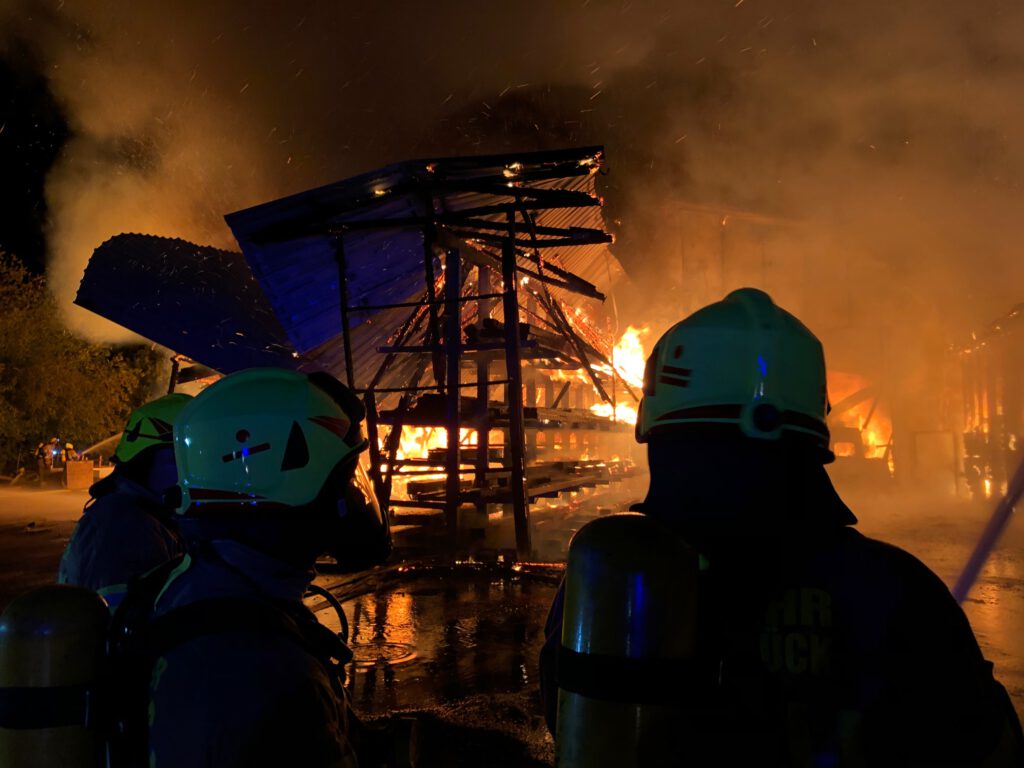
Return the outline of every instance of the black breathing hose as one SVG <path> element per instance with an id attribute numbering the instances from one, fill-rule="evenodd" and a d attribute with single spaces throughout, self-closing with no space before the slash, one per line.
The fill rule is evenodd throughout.
<path id="1" fill-rule="evenodd" d="M 339 635 L 343 641 L 347 644 L 349 636 L 349 628 L 348 621 L 341 604 L 334 595 L 324 588 L 314 584 L 310 584 L 307 589 L 307 593 L 313 594 L 323 598 L 333 607 L 339 619 L 340 629 Z"/>

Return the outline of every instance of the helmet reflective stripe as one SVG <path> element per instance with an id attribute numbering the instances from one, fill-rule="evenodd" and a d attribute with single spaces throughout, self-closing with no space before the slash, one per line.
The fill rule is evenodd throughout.
<path id="1" fill-rule="evenodd" d="M 175 418 L 192 398 L 187 394 L 174 393 L 150 402 L 140 407 L 129 416 L 124 433 L 115 451 L 113 458 L 120 463 L 129 461 L 148 448 L 163 445 L 169 447 L 173 445 L 172 428 Z"/>
<path id="2" fill-rule="evenodd" d="M 236 509 L 240 504 L 269 508 L 302 506 L 314 501 L 337 464 L 365 449 L 368 443 L 358 427 L 362 413 L 350 415 L 334 397 L 315 384 L 306 375 L 288 370 L 263 368 L 239 372 L 223 378 L 202 392 L 182 411 L 175 425 L 174 443 L 182 496 L 179 513 L 198 516 L 229 504 Z"/>
<path id="3" fill-rule="evenodd" d="M 766 293 L 745 287 L 728 295 L 724 300 L 705 307 L 674 326 L 656 344 L 645 370 L 644 395 L 637 421 L 637 440 L 644 443 L 652 433 L 676 430 L 699 424 L 736 424 L 748 437 L 775 440 L 787 432 L 805 436 L 827 450 L 829 435 L 825 422 L 826 406 L 824 355 L 819 340 L 795 317 L 775 305 Z"/>

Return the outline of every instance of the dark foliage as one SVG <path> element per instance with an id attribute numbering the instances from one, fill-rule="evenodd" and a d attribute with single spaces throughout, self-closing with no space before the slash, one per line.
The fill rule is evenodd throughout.
<path id="1" fill-rule="evenodd" d="M 156 352 L 144 346 L 113 348 L 87 342 L 74 335 L 66 326 L 58 306 L 41 277 L 33 276 L 18 259 L 0 253 L 0 372 L 0 471 L 8 471 L 27 461 L 38 442 L 57 436 L 62 443 L 69 441 L 81 449 L 122 429 L 128 413 L 152 394 L 158 369 Z"/>

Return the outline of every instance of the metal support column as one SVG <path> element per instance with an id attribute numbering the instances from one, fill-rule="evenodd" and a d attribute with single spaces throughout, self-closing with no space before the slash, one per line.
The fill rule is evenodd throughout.
<path id="1" fill-rule="evenodd" d="M 509 410 L 509 454 L 506 458 L 510 469 L 509 485 L 515 525 L 517 557 L 521 560 L 527 560 L 531 557 L 532 549 L 528 502 L 526 492 L 524 449 L 525 438 L 522 377 L 520 354 L 520 338 L 516 263 L 514 214 L 508 214 L 509 234 L 502 248 L 502 276 L 504 284 L 503 302 L 506 364 L 508 384 L 506 388 Z"/>
<path id="2" fill-rule="evenodd" d="M 461 493 L 459 468 L 460 460 L 460 430 L 461 416 L 460 389 L 461 309 L 459 301 L 461 284 L 461 259 L 457 248 L 447 248 L 445 262 L 444 295 L 446 301 L 444 310 L 445 326 L 446 385 L 446 426 L 447 432 L 445 513 L 450 542 L 454 551 L 457 534 L 457 519 Z"/>

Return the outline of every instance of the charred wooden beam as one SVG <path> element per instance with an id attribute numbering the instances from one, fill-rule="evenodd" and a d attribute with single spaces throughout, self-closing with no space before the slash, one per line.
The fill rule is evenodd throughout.
<path id="1" fill-rule="evenodd" d="M 548 406 L 549 408 L 554 409 L 558 408 L 559 405 L 569 390 L 571 381 L 565 381 L 558 394 Z"/>
<path id="2" fill-rule="evenodd" d="M 523 395 L 520 350 L 518 286 L 515 247 L 507 242 L 502 249 L 501 269 L 504 286 L 503 308 L 506 339 L 506 371 L 509 382 L 506 388 L 509 410 L 509 447 L 510 491 L 515 527 L 517 555 L 522 560 L 528 560 L 532 554 L 529 507 L 526 495 L 524 450 L 525 446 L 525 430 L 523 420 Z M 515 215 L 508 215 L 509 237 L 515 237 Z"/>
<path id="3" fill-rule="evenodd" d="M 346 375 L 346 382 L 350 389 L 355 389 L 355 375 L 351 341 L 351 332 L 348 315 L 348 283 L 347 270 L 344 247 L 344 234 L 340 233 L 332 240 L 339 273 L 339 295 Z"/>
<path id="4" fill-rule="evenodd" d="M 458 249 L 448 247 L 446 251 L 444 284 L 445 298 L 450 302 L 446 305 L 445 322 L 446 328 L 445 343 L 447 391 L 446 402 L 447 455 L 445 464 L 447 476 L 446 481 L 446 519 L 451 545 L 454 552 L 457 533 L 457 517 L 460 501 L 459 466 L 460 452 L 459 439 L 461 422 L 460 403 L 460 356 L 462 344 L 462 329 L 459 305 L 454 301 L 461 294 L 461 259 Z"/>

